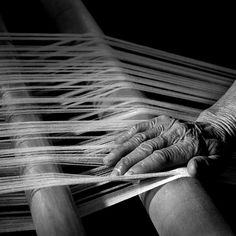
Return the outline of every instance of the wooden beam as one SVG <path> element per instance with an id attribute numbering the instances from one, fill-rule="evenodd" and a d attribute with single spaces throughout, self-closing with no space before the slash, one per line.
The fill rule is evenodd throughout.
<path id="1" fill-rule="evenodd" d="M 67 236 L 84 235 L 84 231 L 79 218 L 68 187 L 54 187 L 52 188 L 35 189 L 32 191 L 27 191 L 26 195 L 30 208 L 37 235 L 42 236 Z M 16 128 L 14 137 L 15 141 L 14 146 L 19 149 L 48 146 L 50 145 L 47 140 L 40 137 L 36 139 L 31 139 L 32 135 L 28 135 L 23 133 Z M 27 92 L 27 90 L 18 92 L 10 88 L 16 88 L 16 86 L 25 87 L 21 82 L 16 85 L 5 85 L 1 87 L 2 97 L 2 102 L 6 101 L 6 104 L 13 99 L 31 98 Z M 32 174 L 40 174 L 48 172 L 61 172 L 58 166 L 53 164 L 45 165 L 34 165 L 30 163 L 26 167 L 21 169 L 21 174 L 29 176 Z M 6 107 L 7 113 L 8 114 L 6 118 L 9 122 L 19 122 L 38 121 L 40 118 L 33 114 L 15 115 L 14 111 L 21 105 L 10 105 Z M 0 16 L 0 32 L 6 32 L 6 28 Z M 14 51 L 14 46 L 9 43 L 11 42 L 5 42 L 11 47 Z M 19 155 L 15 152 L 15 159 Z"/>

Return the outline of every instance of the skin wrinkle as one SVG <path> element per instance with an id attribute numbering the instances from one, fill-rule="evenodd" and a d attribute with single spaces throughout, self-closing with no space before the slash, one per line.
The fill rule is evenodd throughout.
<path id="1" fill-rule="evenodd" d="M 232 110 L 228 108 L 222 107 L 220 110 L 216 109 L 213 105 L 213 108 L 209 108 L 209 109 L 202 112 L 198 118 L 197 121 L 198 122 L 208 123 L 212 125 L 216 129 L 214 129 L 218 139 L 222 140 L 225 143 L 233 137 L 235 137 L 236 131 L 236 118 L 234 114 L 232 114 Z"/>
<path id="2" fill-rule="evenodd" d="M 222 125 L 224 125 L 224 127 L 226 130 L 226 132 L 232 135 L 235 133 L 233 132 L 235 132 L 233 127 L 231 127 L 235 125 L 234 122 L 231 122 L 232 119 L 230 114 L 228 114 L 228 117 L 225 113 L 224 115 L 223 113 L 222 118 L 224 118 L 225 122 L 222 122 Z"/>
<path id="3" fill-rule="evenodd" d="M 141 145 L 144 146 L 146 142 L 144 143 L 142 143 L 139 147 L 123 158 L 117 163 L 116 167 L 113 172 L 113 175 L 118 169 L 119 175 L 120 175 L 126 172 L 128 169 L 130 167 L 138 161 L 142 160 L 142 159 L 151 154 L 153 150 L 151 146 L 148 146 L 150 147 L 145 149 L 141 148 Z"/>
<path id="4" fill-rule="evenodd" d="M 116 167 L 113 172 L 113 174 L 118 170 L 119 174 L 121 174 L 125 173 L 128 169 L 130 167 L 138 161 L 140 161 L 152 154 L 153 151 L 164 147 L 167 146 L 167 143 L 165 138 L 161 136 L 158 137 L 154 139 L 150 140 L 149 140 L 141 144 L 134 150 L 123 158 L 117 163 Z M 125 160 L 130 159 L 127 161 Z M 145 145 L 148 145 L 148 148 L 147 146 Z M 150 146 L 149 144 L 150 142 Z"/>
<path id="5" fill-rule="evenodd" d="M 206 142 L 208 146 L 208 151 L 210 156 L 211 155 L 215 152 L 216 152 L 220 153 L 221 151 L 220 146 L 216 139 L 209 139 L 211 140 L 207 140 Z"/>
<path id="6" fill-rule="evenodd" d="M 201 113 L 195 122 L 191 122 L 179 120 L 163 115 L 157 117 L 151 120 L 140 123 L 124 133 L 120 143 L 128 142 L 135 134 L 145 132 L 153 132 L 155 138 L 147 138 L 143 143 L 138 143 L 138 146 L 129 147 L 129 152 L 119 147 L 113 151 L 104 158 L 104 163 L 119 163 L 114 167 L 120 170 L 120 166 L 119 162 L 128 155 L 129 159 L 133 159 L 132 166 L 128 166 L 122 165 L 123 170 L 120 172 L 113 172 L 114 175 L 124 174 L 141 173 L 163 170 L 171 163 L 173 167 L 183 164 L 187 164 L 187 169 L 190 175 L 195 176 L 201 175 L 201 170 L 210 172 L 221 163 L 227 158 L 226 152 L 230 151 L 230 145 L 236 136 L 236 80 L 224 96 L 209 108 Z M 149 156 L 149 148 L 151 153 L 151 147 L 153 148 L 152 152 Z M 123 162 L 130 165 L 131 161 Z M 220 154 L 224 152 L 224 156 Z M 166 142 L 160 143 L 164 140 Z"/>
<path id="7" fill-rule="evenodd" d="M 148 154 L 148 155 L 153 152 L 153 151 L 155 148 L 155 142 L 153 142 L 150 140 L 148 141 L 147 141 L 143 143 L 141 143 L 137 149 L 138 152 L 143 152 L 144 154 Z"/>
<path id="8" fill-rule="evenodd" d="M 184 141 L 186 142 L 181 142 L 171 146 L 172 147 L 161 149 L 163 150 L 157 150 L 152 153 L 153 154 L 149 156 L 147 161 L 145 162 L 144 160 L 133 166 L 129 171 L 130 174 L 136 174 L 137 172 L 141 173 L 155 171 L 159 171 L 160 169 L 164 169 L 168 168 L 172 166 L 177 162 L 179 163 L 177 164 L 182 164 L 186 162 L 186 161 L 190 159 L 188 158 L 195 154 L 196 150 L 193 146 L 191 142 L 190 142 Z M 185 149 L 186 147 L 187 145 L 187 149 Z"/>
<path id="9" fill-rule="evenodd" d="M 142 132 L 149 128 L 152 128 L 148 122 L 142 122 L 140 123 L 139 123 L 135 125 L 130 129 L 120 136 L 120 138 L 118 138 L 118 143 L 122 143 L 126 141 L 138 132 Z"/>
<path id="10" fill-rule="evenodd" d="M 110 156 L 109 154 L 105 160 L 104 159 L 105 164 L 106 164 L 110 165 L 114 163 L 119 156 L 120 155 L 126 155 L 129 151 L 130 149 L 138 147 L 142 142 L 149 138 L 151 138 L 160 133 L 159 129 L 158 128 L 154 129 L 154 128 L 151 130 L 149 130 L 144 133 L 142 133 L 134 134 L 134 136 L 130 138 L 130 140 L 122 144 L 114 150 L 111 151 Z M 150 127 L 150 125 L 147 125 L 147 122 L 142 122 L 144 123 L 140 123 L 140 125 L 136 125 L 134 126 L 135 128 L 132 127 L 130 130 L 143 130 L 143 127 Z M 126 135 L 121 136 L 123 137 L 123 140 L 125 140 L 124 137 L 128 135 L 127 134 L 133 133 L 128 131 L 126 134 Z M 116 153 L 121 153 L 119 154 Z M 122 146 L 123 144 L 123 148 Z"/>
<path id="11" fill-rule="evenodd" d="M 231 136 L 233 132 L 231 122 L 232 117 L 225 119 L 224 116 L 218 117 L 209 111 L 203 111 L 196 122 L 188 122 L 176 119 L 166 116 L 159 116 L 149 121 L 142 122 L 136 125 L 124 133 L 122 137 L 122 142 L 120 146 L 112 151 L 104 160 L 110 160 L 108 161 L 104 161 L 105 164 L 110 163 L 116 164 L 116 165 L 112 174 L 114 175 L 146 173 L 146 172 L 159 171 L 171 167 L 173 167 L 187 163 L 192 159 L 194 160 L 189 164 L 193 166 L 189 170 L 191 174 L 195 175 L 197 166 L 195 167 L 195 163 L 199 164 L 199 161 L 208 166 L 214 161 L 217 161 L 221 159 L 220 147 L 225 141 L 225 136 Z"/>
<path id="12" fill-rule="evenodd" d="M 144 143 L 140 144 L 139 148 L 144 149 L 150 147 L 151 150 L 153 151 L 167 146 L 168 142 L 168 141 L 165 136 L 161 135 L 157 137 L 147 141 Z"/>
<path id="13" fill-rule="evenodd" d="M 160 134 L 165 130 L 165 126 L 164 125 L 160 125 L 157 127 L 155 127 L 156 124 L 158 119 L 156 118 L 155 118 L 149 122 L 147 121 L 139 123 L 134 126 L 129 130 L 125 132 L 119 137 L 118 138 L 116 142 L 119 144 L 123 143 L 136 134 L 138 133 L 136 132 L 141 132 L 146 131 L 145 134 L 145 135 L 150 136 L 154 133 L 158 133 Z M 147 132 L 146 129 L 149 129 Z"/>
<path id="14" fill-rule="evenodd" d="M 132 137 L 134 143 L 138 145 L 147 139 L 147 135 L 146 137 L 145 133 L 139 133 L 135 135 L 134 135 L 133 139 Z"/>

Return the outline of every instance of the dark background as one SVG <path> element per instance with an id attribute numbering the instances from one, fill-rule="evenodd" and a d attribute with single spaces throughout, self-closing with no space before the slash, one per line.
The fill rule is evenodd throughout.
<path id="1" fill-rule="evenodd" d="M 236 23 L 234 10 L 234 6 L 223 4 L 218 4 L 214 1 L 211 5 L 207 5 L 198 1 L 185 2 L 181 1 L 160 1 L 148 0 L 144 1 L 121 0 L 117 1 L 111 0 L 84 0 L 84 2 L 100 27 L 107 35 L 141 44 L 182 55 L 224 66 L 236 69 L 236 44 L 235 27 Z M 145 235 L 157 235 L 151 224 L 138 198 L 134 198 L 104 210 L 83 218 L 83 222 L 88 235 L 100 234 L 103 235 L 143 235 L 142 231 L 146 232 Z M 10 32 L 56 32 L 55 27 L 44 12 L 40 2 L 36 0 L 0 0 L 0 12 Z M 212 192 L 218 195 L 218 199 L 215 200 L 228 220 L 234 225 L 234 219 L 229 216 L 228 209 L 236 209 L 233 204 L 235 197 L 230 189 L 226 186 L 220 188 L 218 186 Z M 219 192 L 228 197 L 222 203 L 222 198 Z"/>
<path id="2" fill-rule="evenodd" d="M 105 33 L 113 35 L 114 37 L 121 38 L 160 49 L 218 64 L 236 68 L 235 58 L 236 46 L 235 48 L 236 37 L 234 32 L 236 23 L 234 7 L 228 4 L 220 4 L 215 2 L 207 6 L 206 1 L 171 1 L 158 1 L 156 0 L 136 1 L 129 0 L 113 1 L 104 0 L 100 1 L 86 0 L 87 6 L 96 19 L 97 23 L 101 26 Z"/>
<path id="3" fill-rule="evenodd" d="M 236 68 L 235 56 L 236 48 L 235 41 L 236 43 L 235 28 L 236 20 L 235 7 L 227 2 L 216 3 L 216 1 L 208 1 L 208 5 L 203 1 L 166 1 L 148 0 L 144 1 L 124 0 L 85 0 L 83 1 L 103 31 L 108 35 L 179 54 L 229 67 Z M 55 29 L 47 16 L 43 12 L 43 8 L 38 0 L 0 0 L 0 11 L 5 19 L 8 23 L 9 31 L 16 32 L 53 32 Z"/>

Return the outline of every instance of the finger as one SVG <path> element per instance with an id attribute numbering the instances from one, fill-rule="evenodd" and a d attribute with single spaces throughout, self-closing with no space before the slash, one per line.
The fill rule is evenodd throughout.
<path id="1" fill-rule="evenodd" d="M 155 138 L 142 143 L 134 150 L 130 153 L 121 159 L 116 165 L 111 174 L 112 175 L 122 175 L 126 172 L 127 172 L 130 167 L 142 160 L 148 156 L 151 155 L 154 150 L 160 149 L 165 147 L 167 143 L 166 138 L 163 136 L 159 136 Z"/>
<path id="2" fill-rule="evenodd" d="M 127 154 L 134 150 L 136 148 L 142 143 L 147 140 L 150 139 L 154 138 L 154 137 L 159 135 L 159 133 L 156 129 L 156 126 L 155 128 L 144 131 L 146 132 L 136 134 L 126 142 L 114 149 L 105 157 L 103 161 L 105 165 L 109 165 L 109 166 L 113 165 L 123 157 Z"/>
<path id="3" fill-rule="evenodd" d="M 209 156 L 197 156 L 191 159 L 188 163 L 187 168 L 188 172 L 192 177 L 196 177 L 200 178 L 205 176 L 208 175 L 208 176 L 213 175 L 213 173 L 217 172 L 221 165 L 220 163 L 221 157 L 220 155 L 211 155 Z"/>
<path id="4" fill-rule="evenodd" d="M 117 144 L 121 144 L 127 141 L 135 135 L 135 134 L 146 131 L 146 130 L 156 128 L 156 131 L 159 131 L 160 134 L 166 127 L 168 127 L 174 123 L 175 119 L 171 118 L 167 116 L 162 115 L 147 121 L 141 122 L 137 124 L 121 135 L 117 138 L 116 142 Z"/>
<path id="5" fill-rule="evenodd" d="M 130 128 L 129 130 L 124 132 L 119 136 L 115 142 L 117 144 L 121 144 L 127 141 L 131 138 L 136 134 L 144 131 L 148 129 L 149 129 L 150 125 L 150 121 L 148 120 L 149 121 L 145 121 L 137 124 Z"/>
<path id="6" fill-rule="evenodd" d="M 126 174 L 127 175 L 138 174 L 152 172 L 161 171 L 171 167 L 177 166 L 185 163 L 192 157 L 196 155 L 196 150 L 195 146 L 194 141 L 182 141 L 163 149 L 155 151 L 149 156 L 136 164 L 130 168 Z"/>
<path id="7" fill-rule="evenodd" d="M 129 135 L 125 137 L 127 137 L 132 134 L 134 134 L 137 130 L 142 130 L 149 129 L 145 131 L 146 132 L 136 134 L 126 142 L 125 142 L 110 152 L 104 159 L 104 164 L 110 166 L 114 165 L 118 161 L 127 154 L 133 150 L 137 147 L 143 142 L 148 139 L 150 139 L 159 135 L 167 128 L 167 130 L 174 124 L 175 120 L 169 117 L 164 116 L 160 116 L 148 122 L 144 122 L 137 124 L 136 128 L 134 128 L 135 131 L 130 131 Z"/>

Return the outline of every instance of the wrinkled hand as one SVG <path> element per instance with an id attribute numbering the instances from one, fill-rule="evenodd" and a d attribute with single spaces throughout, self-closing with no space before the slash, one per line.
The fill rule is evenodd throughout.
<path id="1" fill-rule="evenodd" d="M 191 176 L 197 176 L 210 168 L 216 167 L 221 159 L 221 153 L 224 142 L 216 132 L 216 127 L 211 125 L 210 123 L 198 122 L 193 123 L 181 121 L 165 116 L 159 116 L 149 121 L 141 122 L 122 134 L 116 141 L 118 147 L 113 150 L 105 157 L 104 162 L 107 165 L 112 166 L 116 165 L 111 175 L 127 175 L 161 171 L 188 163 L 187 167 L 188 171 Z"/>

